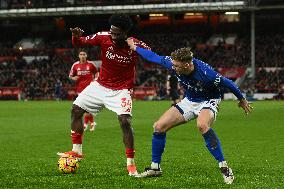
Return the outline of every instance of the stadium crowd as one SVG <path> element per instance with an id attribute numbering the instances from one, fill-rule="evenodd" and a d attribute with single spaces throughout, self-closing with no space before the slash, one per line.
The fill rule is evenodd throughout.
<path id="1" fill-rule="evenodd" d="M 106 5 L 137 4 L 151 4 L 170 3 L 192 3 L 197 2 L 195 3 L 206 2 L 222 2 L 227 0 L 95 0 L 97 1 L 89 0 L 37 0 L 15 0 L 11 1 L 7 0 L 0 0 L 0 8 L 3 9 L 7 9 L 15 8 L 13 9 L 30 8 L 39 8 L 56 7 L 60 6 L 60 7 L 81 6 L 97 6 Z"/>
<path id="2" fill-rule="evenodd" d="M 62 86 L 61 98 L 66 98 L 66 89 L 74 85 L 68 78 L 69 71 L 72 65 L 77 59 L 76 49 L 72 49 L 71 41 L 46 41 L 42 49 L 24 50 L 14 49 L 11 42 L 1 43 L 0 52 L 0 57 L 7 57 L 1 60 L 0 67 L 0 87 L 20 87 L 26 99 L 51 99 L 55 98 L 55 86 Z M 234 45 L 230 45 L 223 42 L 215 46 L 206 43 L 206 39 L 196 35 L 192 35 L 185 33 L 169 33 L 165 34 L 157 33 L 155 34 L 146 34 L 138 35 L 137 38 L 141 38 L 161 55 L 169 55 L 173 50 L 182 46 L 191 46 L 196 56 L 212 65 L 214 68 L 227 67 L 241 67 L 245 68 L 249 67 L 250 58 L 249 45 L 249 39 L 245 38 L 237 38 Z M 256 64 L 257 68 L 270 67 L 284 68 L 284 37 L 280 33 L 272 37 L 263 35 L 256 37 Z M 165 90 L 166 80 L 168 73 L 155 65 L 141 60 L 137 67 L 137 71 L 136 86 L 149 87 L 156 87 L 158 95 L 165 96 Z M 284 83 L 283 70 L 279 70 L 267 72 L 262 68 L 256 75 L 255 80 L 246 80 L 241 88 L 246 91 L 251 90 L 254 92 L 267 92 L 276 93 L 281 91 L 281 87 Z M 89 60 L 100 59 L 100 48 L 88 48 Z M 32 56 L 39 57 L 28 63 L 23 58 L 25 56 Z M 58 53 L 58 49 L 63 49 L 64 52 Z M 17 57 L 13 59 L 6 58 L 8 57 Z"/>

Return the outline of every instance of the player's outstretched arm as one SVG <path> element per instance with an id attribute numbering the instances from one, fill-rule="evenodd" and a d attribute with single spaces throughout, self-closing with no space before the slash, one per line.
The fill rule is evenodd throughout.
<path id="1" fill-rule="evenodd" d="M 145 59 L 151 62 L 152 62 L 156 63 L 161 64 L 163 57 L 158 55 L 150 50 L 149 50 L 136 46 L 132 38 L 128 38 L 127 40 L 128 46 L 129 44 L 130 49 L 135 51 L 141 56 Z"/>
<path id="2" fill-rule="evenodd" d="M 69 79 L 74 80 L 74 81 L 78 80 L 78 76 L 69 76 Z"/>
<path id="3" fill-rule="evenodd" d="M 81 28 L 77 27 L 73 28 L 70 28 L 70 30 L 72 33 L 72 44 L 75 46 L 89 46 L 93 45 L 95 46 L 99 45 L 100 42 L 99 41 L 96 37 L 98 36 L 95 34 L 94 34 L 84 37 L 82 35 L 84 32 Z"/>
<path id="4" fill-rule="evenodd" d="M 76 28 L 70 28 L 70 30 L 72 33 L 72 42 L 73 46 L 82 46 L 84 45 L 84 41 L 80 39 L 82 38 L 81 37 L 84 31 L 80 28 L 78 27 L 74 27 Z"/>
<path id="5" fill-rule="evenodd" d="M 247 115 L 251 112 L 253 108 L 250 104 L 242 94 L 240 90 L 235 83 L 228 79 L 224 77 L 221 77 L 221 82 L 225 87 L 230 89 L 233 93 L 239 100 L 238 106 L 242 108 L 245 112 L 246 116 Z"/>
<path id="6" fill-rule="evenodd" d="M 84 32 L 81 28 L 77 27 L 73 28 L 70 28 L 70 30 L 72 33 L 72 37 L 76 38 L 80 38 Z"/>
<path id="7" fill-rule="evenodd" d="M 129 38 L 126 40 L 130 48 L 130 49 L 135 51 L 142 57 L 150 62 L 153 62 L 158 64 L 168 69 L 172 69 L 172 65 L 171 61 L 164 56 L 160 56 L 150 50 L 146 49 L 136 46 L 132 38 Z"/>

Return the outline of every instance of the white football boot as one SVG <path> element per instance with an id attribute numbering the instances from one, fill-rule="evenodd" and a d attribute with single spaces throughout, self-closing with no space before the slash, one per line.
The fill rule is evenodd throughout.
<path id="1" fill-rule="evenodd" d="M 227 161 L 222 161 L 224 162 L 219 162 L 219 167 L 223 176 L 224 180 L 225 183 L 228 184 L 232 184 L 233 180 L 234 180 L 234 176 L 231 168 L 229 168 L 226 162 Z"/>

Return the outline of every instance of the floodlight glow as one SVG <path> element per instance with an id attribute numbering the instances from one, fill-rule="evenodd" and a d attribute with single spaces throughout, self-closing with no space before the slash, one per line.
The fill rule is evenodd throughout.
<path id="1" fill-rule="evenodd" d="M 225 12 L 225 15 L 238 15 L 240 13 L 238 12 Z"/>

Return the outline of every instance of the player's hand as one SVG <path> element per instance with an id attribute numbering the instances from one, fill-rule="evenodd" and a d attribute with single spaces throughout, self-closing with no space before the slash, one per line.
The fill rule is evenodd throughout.
<path id="1" fill-rule="evenodd" d="M 73 76 L 75 77 L 70 77 L 70 79 L 75 81 L 78 80 L 79 76 Z"/>
<path id="2" fill-rule="evenodd" d="M 126 41 L 130 48 L 130 49 L 135 51 L 136 49 L 136 44 L 135 46 L 134 42 L 132 38 L 127 38 L 127 40 Z"/>
<path id="3" fill-rule="evenodd" d="M 251 105 L 251 103 L 250 103 L 244 98 L 240 100 L 238 104 L 238 106 L 242 108 L 245 112 L 246 116 L 247 115 L 252 111 L 253 107 Z"/>
<path id="4" fill-rule="evenodd" d="M 70 28 L 71 33 L 72 31 L 72 36 L 77 37 L 81 37 L 84 32 L 81 28 L 77 27 L 73 28 Z"/>

